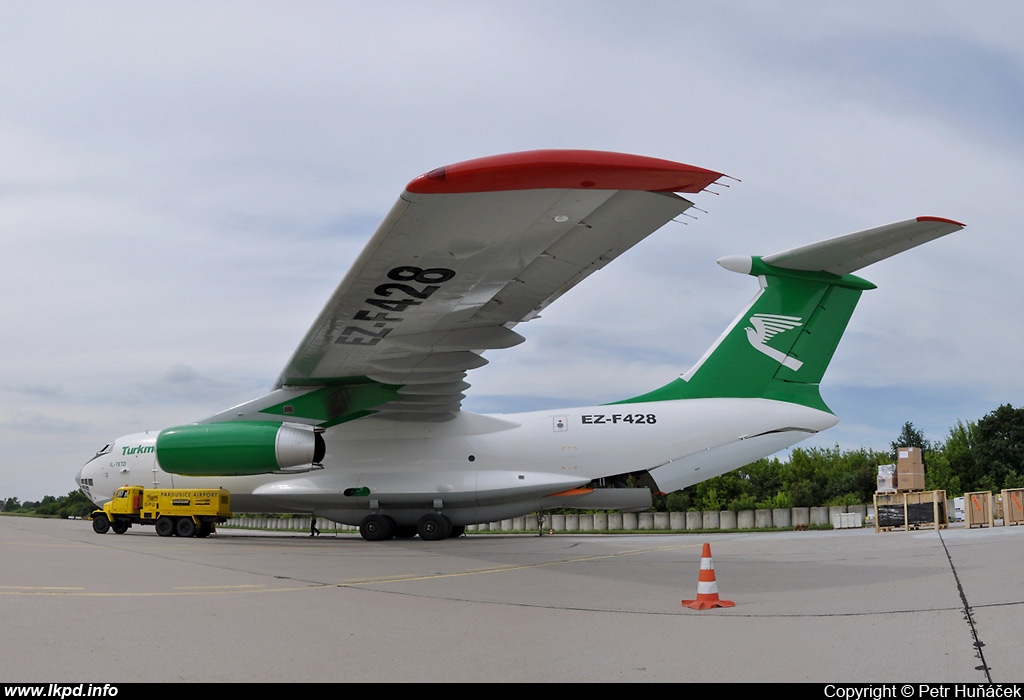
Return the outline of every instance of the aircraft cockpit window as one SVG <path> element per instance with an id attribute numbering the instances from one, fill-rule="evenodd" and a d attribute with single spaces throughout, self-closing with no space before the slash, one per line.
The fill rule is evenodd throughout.
<path id="1" fill-rule="evenodd" d="M 86 464 L 102 456 L 111 452 L 113 447 L 113 443 L 106 443 L 101 449 L 97 451 L 93 458 L 90 459 Z"/>

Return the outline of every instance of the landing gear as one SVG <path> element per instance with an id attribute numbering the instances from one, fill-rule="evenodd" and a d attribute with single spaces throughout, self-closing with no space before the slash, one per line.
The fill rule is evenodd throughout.
<path id="1" fill-rule="evenodd" d="M 417 533 L 421 539 L 429 541 L 440 540 L 447 538 L 452 530 L 451 522 L 444 515 L 436 514 L 427 514 L 420 519 L 417 525 Z"/>
<path id="2" fill-rule="evenodd" d="M 92 518 L 92 526 L 95 533 L 100 534 L 106 534 L 110 529 L 110 523 L 105 515 L 100 515 Z"/>
<path id="3" fill-rule="evenodd" d="M 372 514 L 365 517 L 360 524 L 360 533 L 364 540 L 371 541 L 381 541 L 389 539 L 394 536 L 395 526 L 394 522 L 390 517 L 377 514 Z"/>
<path id="4" fill-rule="evenodd" d="M 397 524 L 392 517 L 379 513 L 371 513 L 363 518 L 359 526 L 360 534 L 365 541 L 382 541 L 394 538 L 407 539 L 419 536 L 421 540 L 430 541 L 442 540 L 451 537 L 460 537 L 465 531 L 465 525 L 453 526 L 448 517 L 439 513 L 429 513 L 421 517 L 416 525 L 402 524 Z"/>

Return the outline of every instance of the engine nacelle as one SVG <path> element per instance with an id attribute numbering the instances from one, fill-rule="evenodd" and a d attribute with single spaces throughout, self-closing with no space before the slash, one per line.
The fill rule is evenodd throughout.
<path id="1" fill-rule="evenodd" d="M 326 450 L 321 431 L 309 426 L 292 423 L 254 422 L 250 421 L 184 425 L 160 431 L 156 441 L 156 455 L 160 468 L 169 473 L 192 476 L 238 476 L 280 472 L 301 472 L 319 468 Z"/>

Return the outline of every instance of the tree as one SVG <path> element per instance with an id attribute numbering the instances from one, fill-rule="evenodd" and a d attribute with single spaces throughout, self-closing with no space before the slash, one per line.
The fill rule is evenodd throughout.
<path id="1" fill-rule="evenodd" d="M 908 421 L 904 423 L 900 434 L 896 441 L 891 443 L 892 453 L 895 459 L 899 448 L 904 447 L 915 447 L 920 448 L 923 452 L 931 448 L 929 443 L 925 438 L 922 432 L 913 427 L 913 423 Z"/>
<path id="2" fill-rule="evenodd" d="M 964 488 L 968 478 L 973 478 L 974 467 L 972 450 L 976 439 L 976 424 L 970 421 L 966 422 L 959 421 L 950 429 L 945 441 L 934 446 L 930 454 L 926 474 L 926 487 L 930 490 L 945 490 L 948 496 L 958 495 L 971 488 Z"/>
<path id="3" fill-rule="evenodd" d="M 1024 471 L 1024 408 L 1015 408 L 1009 404 L 1003 404 L 977 422 L 976 441 L 973 447 L 973 479 L 964 486 L 969 490 L 996 490 L 1003 487 L 1008 481 L 1015 482 Z"/>
<path id="4" fill-rule="evenodd" d="M 59 499 L 60 503 L 56 513 L 60 517 L 64 518 L 77 517 L 83 518 L 96 509 L 96 505 L 91 501 L 79 490 L 68 492 L 68 495 Z"/>
<path id="5" fill-rule="evenodd" d="M 43 497 L 39 504 L 35 510 L 37 515 L 56 515 L 60 504 L 57 498 L 48 495 Z"/>
<path id="6" fill-rule="evenodd" d="M 33 513 L 37 515 L 56 516 L 61 518 L 82 517 L 88 516 L 96 507 L 80 490 L 70 491 L 66 496 L 56 497 L 48 495 L 43 497 L 41 501 L 20 503 L 18 498 L 9 498 L 4 501 L 2 510 L 6 512 Z"/>
<path id="7" fill-rule="evenodd" d="M 877 466 L 888 458 L 886 453 L 863 449 L 842 452 L 837 444 L 833 449 L 813 448 L 796 448 L 791 452 L 790 468 L 784 489 L 795 506 L 839 505 L 870 502 L 877 485 Z"/>

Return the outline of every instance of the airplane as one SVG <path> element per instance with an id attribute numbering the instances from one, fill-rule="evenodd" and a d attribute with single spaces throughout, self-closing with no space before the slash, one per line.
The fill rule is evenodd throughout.
<path id="1" fill-rule="evenodd" d="M 411 180 L 339 285 L 267 394 L 191 424 L 123 436 L 107 444 L 79 470 L 76 480 L 84 493 L 100 507 L 126 482 L 164 488 L 222 487 L 230 490 L 234 512 L 306 513 L 358 527 L 365 541 L 415 537 L 435 541 L 462 534 L 467 526 L 559 508 L 637 511 L 651 507 L 652 495 L 682 489 L 771 455 L 839 422 L 820 396 L 819 385 L 862 292 L 876 287 L 853 271 L 964 228 L 963 223 L 927 215 L 764 256 L 727 256 L 718 261 L 723 268 L 758 278 L 758 293 L 691 369 L 658 388 L 607 404 L 487 416 L 462 410 L 467 373 L 488 363 L 482 353 L 510 348 L 524 341 L 517 328 L 593 273 L 695 205 L 684 196 L 706 192 L 725 175 L 707 169 L 649 157 L 596 151 L 544 150 L 492 156 L 437 168 Z"/>

